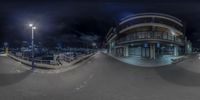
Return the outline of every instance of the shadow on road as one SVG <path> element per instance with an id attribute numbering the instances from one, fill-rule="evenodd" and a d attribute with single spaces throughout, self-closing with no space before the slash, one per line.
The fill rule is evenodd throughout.
<path id="1" fill-rule="evenodd" d="M 170 81 L 168 82 L 174 83 L 179 85 L 188 86 L 200 86 L 200 73 L 197 73 L 189 71 L 185 69 L 180 66 L 176 65 L 172 65 L 174 66 L 168 66 L 157 68 L 155 69 L 158 74 L 159 75 L 165 80 Z"/>
<path id="2" fill-rule="evenodd" d="M 6 74 L 0 73 L 0 86 L 5 86 L 14 84 L 19 82 L 24 79 L 31 73 L 33 72 L 28 70 L 20 73 Z"/>

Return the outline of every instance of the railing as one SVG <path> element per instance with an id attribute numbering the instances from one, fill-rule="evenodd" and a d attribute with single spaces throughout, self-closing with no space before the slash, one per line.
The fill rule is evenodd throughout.
<path id="1" fill-rule="evenodd" d="M 132 26 L 140 24 L 147 24 L 152 23 L 168 26 L 174 28 L 180 31 L 181 32 L 185 31 L 184 30 L 183 26 L 176 23 L 172 21 L 160 18 L 152 18 L 148 17 L 150 18 L 141 18 L 133 20 L 131 20 L 118 26 L 117 30 L 120 31 L 125 29 L 131 26 Z"/>
<path id="2" fill-rule="evenodd" d="M 57 62 L 52 60 L 44 60 L 38 59 L 34 59 L 34 62 L 40 64 L 46 64 L 53 65 L 57 65 Z M 25 60 L 26 61 L 30 61 L 31 63 L 32 59 L 33 58 L 21 56 L 17 56 L 17 55 L 10 52 L 9 51 L 9 55 L 11 55 L 19 59 Z"/>
<path id="3" fill-rule="evenodd" d="M 38 64 L 43 64 L 54 65 L 58 65 L 63 63 L 63 61 L 68 62 L 66 63 L 70 63 L 74 61 L 78 60 L 87 55 L 90 55 L 88 54 L 80 54 L 75 56 L 73 55 L 64 55 L 62 58 L 59 54 L 59 57 L 57 59 L 53 60 L 48 60 L 34 59 L 34 62 Z M 30 57 L 18 56 L 14 53 L 9 52 L 9 55 L 13 56 L 18 59 L 27 61 L 31 62 L 32 60 L 32 58 Z"/>
<path id="4" fill-rule="evenodd" d="M 133 17 L 142 16 L 147 16 L 151 15 L 152 16 L 163 16 L 169 18 L 170 18 L 177 21 L 181 23 L 182 21 L 179 19 L 173 16 L 167 14 L 157 13 L 140 13 L 138 14 L 130 15 L 119 20 L 122 21 L 123 21 Z"/>
<path id="5" fill-rule="evenodd" d="M 73 57 L 75 56 L 67 56 L 65 55 L 63 60 L 66 62 L 70 63 L 71 62 L 83 56 L 86 56 L 86 54 L 82 54 L 80 55 Z"/>
<path id="6" fill-rule="evenodd" d="M 176 37 L 172 35 L 168 35 L 168 33 L 158 33 L 160 32 L 153 33 L 147 32 L 144 32 L 140 33 L 133 33 L 122 37 L 117 40 L 116 43 L 118 43 L 118 44 L 123 42 L 132 41 L 138 41 L 142 40 L 140 41 L 144 40 L 146 41 L 151 40 L 166 41 L 173 42 L 177 43 L 182 44 L 184 43 L 183 39 L 180 37 Z M 164 34 L 166 35 L 163 35 Z"/>

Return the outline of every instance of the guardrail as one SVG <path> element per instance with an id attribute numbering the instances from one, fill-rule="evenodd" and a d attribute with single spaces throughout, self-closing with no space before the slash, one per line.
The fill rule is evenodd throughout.
<path id="1" fill-rule="evenodd" d="M 64 59 L 60 59 L 68 63 L 73 62 L 71 61 L 77 60 L 77 59 L 85 56 L 88 55 L 93 54 L 91 53 L 89 54 L 81 54 L 77 56 L 68 56 L 66 55 L 62 58 Z"/>
<path id="2" fill-rule="evenodd" d="M 46 60 L 34 59 L 34 62 L 40 64 L 46 64 L 53 65 L 57 65 L 57 62 L 52 60 Z M 32 58 L 20 56 L 18 56 L 12 53 L 9 53 L 10 56 L 15 57 L 19 59 L 20 59 L 31 62 L 32 60 Z"/>
<path id="3" fill-rule="evenodd" d="M 59 60 L 53 61 L 55 60 L 44 60 L 34 59 L 35 63 L 35 66 L 39 68 L 52 69 L 63 67 L 61 63 L 60 65 L 61 61 L 62 60 L 57 61 Z M 63 60 L 67 62 L 69 64 L 64 64 L 64 66 L 72 65 L 83 60 L 84 59 L 89 57 L 93 55 L 92 54 L 89 54 L 85 55 L 81 55 L 71 58 L 70 58 L 66 56 L 65 60 L 64 58 Z M 31 60 L 32 62 L 32 59 L 27 57 L 16 56 L 15 54 L 9 53 L 8 56 L 16 60 L 21 62 L 22 63 L 30 66 L 32 65 Z"/>

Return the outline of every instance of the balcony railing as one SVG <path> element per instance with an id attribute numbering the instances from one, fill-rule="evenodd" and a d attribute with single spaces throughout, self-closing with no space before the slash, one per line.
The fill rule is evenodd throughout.
<path id="1" fill-rule="evenodd" d="M 118 31 L 120 31 L 131 26 L 139 24 L 152 23 L 154 23 L 166 25 L 170 27 L 174 28 L 180 31 L 181 32 L 185 31 L 184 30 L 183 26 L 180 25 L 176 23 L 169 20 L 158 18 L 154 18 L 148 17 L 150 18 L 141 18 L 129 21 L 123 24 L 118 26 Z"/>
<path id="2" fill-rule="evenodd" d="M 139 33 L 134 33 L 118 38 L 116 42 L 117 44 L 129 42 L 144 41 L 148 41 L 155 40 L 160 41 L 173 42 L 178 44 L 182 44 L 184 43 L 184 39 L 181 39 L 184 37 L 177 37 L 173 35 L 169 34 L 171 33 L 167 33 L 155 32 L 157 33 L 149 32 L 137 32 Z"/>

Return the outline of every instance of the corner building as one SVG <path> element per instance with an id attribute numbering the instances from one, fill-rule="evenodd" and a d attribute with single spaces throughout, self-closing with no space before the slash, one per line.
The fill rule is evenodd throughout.
<path id="1" fill-rule="evenodd" d="M 113 55 L 122 57 L 133 56 L 137 56 L 145 58 L 154 59 L 156 59 L 165 55 L 176 56 L 178 56 L 191 53 L 192 49 L 191 42 L 187 40 L 186 36 L 185 35 L 185 28 L 181 20 L 172 16 L 164 14 L 156 13 L 141 13 L 143 14 L 139 14 L 128 16 L 122 19 L 116 26 L 111 28 L 110 29 L 106 37 L 106 42 L 108 50 L 108 54 L 109 53 Z"/>

